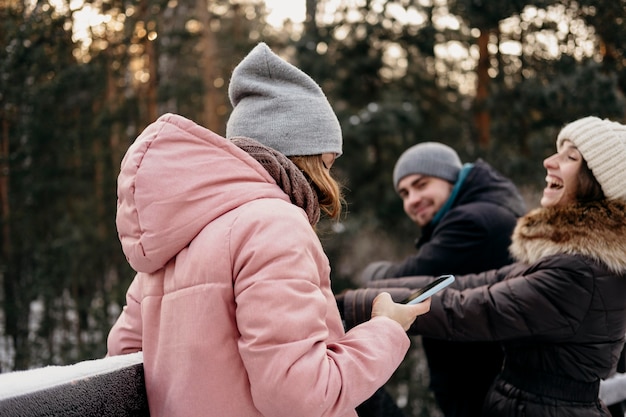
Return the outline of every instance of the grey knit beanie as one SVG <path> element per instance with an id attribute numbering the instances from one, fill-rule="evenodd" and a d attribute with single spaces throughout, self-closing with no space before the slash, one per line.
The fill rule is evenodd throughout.
<path id="1" fill-rule="evenodd" d="M 396 190 L 398 189 L 398 184 L 404 177 L 414 174 L 420 174 L 440 178 L 455 184 L 462 166 L 461 160 L 456 152 L 450 147 L 441 143 L 435 142 L 424 142 L 413 146 L 404 151 L 396 163 L 393 173 L 393 183 Z"/>
<path id="2" fill-rule="evenodd" d="M 233 110 L 227 123 L 226 136 L 230 138 L 243 136 L 254 139 L 288 156 L 301 156 L 328 153 L 342 154 L 342 133 L 338 119 L 323 92 L 313 79 L 299 69 L 279 57 L 264 43 L 259 43 L 238 65 L 234 70 L 229 84 L 229 95 Z"/>
<path id="3" fill-rule="evenodd" d="M 590 116 L 575 121 L 565 126 L 557 136 L 557 150 L 561 147 L 564 140 L 571 140 L 578 149 L 587 163 L 594 176 L 599 183 L 606 197 L 610 199 L 626 199 L 626 126 L 622 124 L 605 119 Z"/>

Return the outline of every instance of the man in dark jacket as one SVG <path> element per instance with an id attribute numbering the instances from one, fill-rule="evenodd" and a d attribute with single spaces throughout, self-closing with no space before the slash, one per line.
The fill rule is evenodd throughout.
<path id="1" fill-rule="evenodd" d="M 402 199 L 405 212 L 421 229 L 422 234 L 416 244 L 418 252 L 399 263 L 376 262 L 367 266 L 361 275 L 364 281 L 415 275 L 468 274 L 501 267 L 512 262 L 508 249 L 517 218 L 527 212 L 524 201 L 514 184 L 482 160 L 463 165 L 454 149 L 440 143 L 424 142 L 407 149 L 397 161 L 393 174 L 394 187 Z M 450 342 L 427 338 L 422 339 L 429 367 L 430 387 L 440 408 L 446 417 L 474 417 L 479 415 L 485 395 L 491 383 L 501 368 L 503 355 L 499 344 L 482 342 L 470 343 Z"/>

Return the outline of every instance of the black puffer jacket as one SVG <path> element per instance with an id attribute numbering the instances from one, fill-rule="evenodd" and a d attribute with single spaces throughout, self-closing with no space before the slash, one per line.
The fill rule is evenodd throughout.
<path id="1" fill-rule="evenodd" d="M 613 200 L 561 208 L 537 209 L 520 219 L 514 233 L 511 252 L 519 262 L 506 267 L 478 274 L 460 277 L 452 287 L 433 297 L 431 312 L 418 318 L 409 332 L 448 340 L 475 341 L 501 341 L 505 351 L 505 365 L 487 397 L 482 416 L 610 416 L 598 399 L 598 381 L 607 377 L 615 370 L 626 332 L 626 202 Z M 364 308 L 381 288 L 355 290 L 345 298 L 345 314 L 347 324 L 362 320 L 368 313 Z M 409 277 L 372 283 L 380 286 L 384 284 L 403 288 L 384 288 L 399 300 L 411 290 L 424 285 L 433 277 Z"/>

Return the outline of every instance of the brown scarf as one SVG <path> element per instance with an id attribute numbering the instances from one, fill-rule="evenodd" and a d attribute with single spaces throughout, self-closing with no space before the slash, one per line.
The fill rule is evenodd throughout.
<path id="1" fill-rule="evenodd" d="M 281 153 L 264 145 L 257 141 L 246 137 L 231 138 L 231 142 L 246 152 L 262 165 L 273 178 L 277 184 L 290 198 L 291 202 L 304 210 L 308 217 L 310 225 L 315 226 L 320 218 L 320 210 L 317 196 L 304 174 L 291 160 Z"/>

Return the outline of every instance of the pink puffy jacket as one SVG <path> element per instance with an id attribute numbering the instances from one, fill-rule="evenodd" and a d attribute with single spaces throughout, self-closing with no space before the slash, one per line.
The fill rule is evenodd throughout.
<path id="1" fill-rule="evenodd" d="M 137 274 L 128 291 L 127 304 L 108 337 L 108 355 L 115 355 L 143 351 L 147 393 L 152 417 L 200 416 L 233 417 L 264 416 L 355 416 L 355 407 L 366 399 L 392 375 L 409 348 L 409 339 L 399 324 L 383 316 L 375 318 L 345 333 L 331 288 L 329 262 L 304 211 L 293 204 L 258 162 L 226 139 L 180 116 L 168 114 L 159 118 L 138 137 L 125 156 L 118 180 L 117 228 L 124 252 Z"/>

